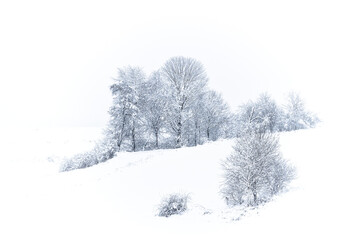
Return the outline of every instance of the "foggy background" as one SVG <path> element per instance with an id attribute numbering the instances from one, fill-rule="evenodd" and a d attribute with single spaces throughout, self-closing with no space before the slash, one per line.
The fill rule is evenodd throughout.
<path id="1" fill-rule="evenodd" d="M 0 1 L 0 104 L 1 114 L 0 123 L 2 127 L 15 126 L 30 127 L 105 126 L 111 99 L 109 87 L 113 78 L 117 77 L 117 69 L 128 65 L 141 66 L 147 74 L 161 67 L 168 58 L 179 55 L 194 58 L 203 63 L 209 77 L 209 87 L 220 92 L 233 109 L 265 91 L 280 102 L 289 91 L 296 91 L 305 99 L 307 109 L 317 113 L 323 121 L 341 122 L 345 119 L 358 120 L 357 107 L 360 58 L 359 7 L 356 1 L 253 1 L 249 2 L 237 1 L 133 1 Z"/>

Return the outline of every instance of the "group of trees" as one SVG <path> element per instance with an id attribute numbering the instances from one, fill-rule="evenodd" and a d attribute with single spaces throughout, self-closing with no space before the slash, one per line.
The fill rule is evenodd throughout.
<path id="1" fill-rule="evenodd" d="M 209 140 L 215 140 L 221 137 L 225 137 L 225 130 L 231 114 L 229 108 L 220 95 L 207 87 L 208 80 L 205 70 L 201 63 L 191 58 L 175 57 L 168 60 L 161 69 L 152 73 L 148 78 L 139 67 L 127 67 L 119 70 L 118 76 L 111 87 L 113 98 L 113 104 L 109 112 L 111 119 L 106 132 L 108 137 L 114 140 L 119 150 L 134 151 L 138 150 L 188 146 L 195 146 Z"/>
<path id="2" fill-rule="evenodd" d="M 118 70 L 118 74 L 110 88 L 113 97 L 113 101 L 109 111 L 110 119 L 106 129 L 104 139 L 91 151 L 77 155 L 65 161 L 61 167 L 61 171 L 66 171 L 74 169 L 88 167 L 111 158 L 119 151 L 134 151 L 164 148 L 179 148 L 185 146 L 194 146 L 209 141 L 214 141 L 219 138 L 232 137 L 231 124 L 234 118 L 232 113 L 220 94 L 208 88 L 208 77 L 202 64 L 195 59 L 182 57 L 173 57 L 166 62 L 163 67 L 147 76 L 141 68 L 129 66 Z"/>
<path id="3" fill-rule="evenodd" d="M 134 151 L 147 149 L 170 148 L 179 148 L 183 146 L 195 146 L 206 141 L 214 141 L 220 138 L 238 137 L 245 133 L 253 130 L 274 132 L 283 131 L 290 131 L 314 126 L 319 120 L 313 115 L 305 111 L 303 100 L 295 93 L 289 94 L 287 104 L 281 108 L 267 93 L 262 94 L 255 102 L 251 101 L 239 107 L 238 113 L 232 113 L 220 94 L 207 88 L 208 78 L 204 68 L 201 63 L 191 58 L 179 57 L 173 57 L 166 62 L 163 67 L 147 76 L 140 67 L 126 67 L 118 70 L 118 77 L 114 79 L 114 84 L 110 87 L 113 97 L 113 103 L 110 110 L 110 121 L 106 132 L 107 138 L 111 139 L 116 142 L 117 150 Z"/>
<path id="4" fill-rule="evenodd" d="M 238 133 L 237 136 L 240 136 L 249 132 L 255 131 L 256 132 L 272 132 L 290 131 L 314 127 L 319 121 L 317 116 L 305 110 L 304 102 L 298 94 L 291 92 L 288 96 L 285 106 L 280 106 L 266 93 L 261 94 L 255 102 L 251 101 L 240 106 L 237 114 L 236 115 L 236 121 Z"/>

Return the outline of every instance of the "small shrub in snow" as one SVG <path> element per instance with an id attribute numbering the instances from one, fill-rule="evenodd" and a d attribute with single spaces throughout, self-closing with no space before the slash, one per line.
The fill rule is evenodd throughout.
<path id="1" fill-rule="evenodd" d="M 159 211 L 158 216 L 168 217 L 175 214 L 180 214 L 185 211 L 187 210 L 187 204 L 189 197 L 188 195 L 174 194 L 172 194 L 167 197 L 163 199 L 159 207 Z"/>

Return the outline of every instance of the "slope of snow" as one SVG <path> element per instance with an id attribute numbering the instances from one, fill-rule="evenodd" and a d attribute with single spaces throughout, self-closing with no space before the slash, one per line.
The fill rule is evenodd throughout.
<path id="1" fill-rule="evenodd" d="M 55 138 L 44 135 L 38 137 L 48 141 L 42 141 L 44 150 L 31 151 L 31 142 L 24 155 L 28 157 L 30 163 L 37 162 L 37 166 L 47 166 L 40 170 L 15 168 L 9 169 L 6 161 L 1 162 L 1 181 L 0 218 L 2 229 L 0 233 L 0 239 L 226 239 L 261 239 L 265 238 L 276 239 L 337 239 L 358 239 L 357 222 L 359 197 L 356 185 L 359 181 L 356 148 L 356 142 L 346 141 L 342 138 L 343 132 L 335 132 L 328 128 L 324 127 L 316 129 L 299 131 L 281 134 L 281 147 L 284 156 L 297 167 L 298 175 L 289 187 L 289 191 L 278 196 L 271 202 L 257 209 L 244 211 L 241 207 L 227 208 L 219 192 L 222 176 L 221 162 L 231 153 L 234 140 L 223 140 L 206 144 L 198 147 L 130 153 L 122 152 L 115 158 L 93 167 L 64 173 L 55 172 L 57 162 L 51 162 L 45 155 L 37 156 L 38 151 L 42 154 L 51 152 L 67 154 L 75 150 L 64 151 L 65 146 L 73 150 L 75 142 L 80 147 L 76 150 L 91 148 L 93 142 L 84 139 L 89 139 L 89 131 L 80 131 Z M 182 215 L 166 218 L 156 217 L 157 207 L 163 197 L 178 192 L 190 194 L 189 210 Z M 71 148 L 66 144 L 72 139 Z M 23 158 L 20 162 L 27 162 Z"/>

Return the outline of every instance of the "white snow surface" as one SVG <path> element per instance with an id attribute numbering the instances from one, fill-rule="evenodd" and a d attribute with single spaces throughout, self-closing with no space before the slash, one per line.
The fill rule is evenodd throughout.
<path id="1" fill-rule="evenodd" d="M 10 129 L 2 130 L 3 134 L 0 167 L 0 239 L 360 239 L 358 231 L 359 202 L 358 185 L 359 181 L 358 166 L 357 142 L 349 138 L 349 132 L 333 130 L 330 126 L 279 134 L 283 156 L 297 167 L 297 177 L 290 185 L 287 191 L 277 196 L 270 202 L 255 209 L 245 209 L 241 207 L 228 208 L 221 197 L 220 188 L 222 177 L 221 163 L 231 153 L 234 140 L 223 140 L 212 142 L 196 147 L 167 150 L 146 151 L 133 153 L 121 152 L 113 159 L 93 167 L 62 173 L 57 172 L 59 160 L 64 156 L 68 156 L 91 148 L 100 136 L 101 130 L 88 128 L 58 129 L 37 129 L 15 132 Z M 185 213 L 167 218 L 156 216 L 157 208 L 163 197 L 173 193 L 181 193 L 190 194 L 189 208 Z"/>

